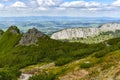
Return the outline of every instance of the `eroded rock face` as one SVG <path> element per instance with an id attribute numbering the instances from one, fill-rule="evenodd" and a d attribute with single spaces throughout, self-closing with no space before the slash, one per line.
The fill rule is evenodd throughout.
<path id="1" fill-rule="evenodd" d="M 66 39 L 79 38 L 87 38 L 89 36 L 93 36 L 98 35 L 99 31 L 99 29 L 97 28 L 72 28 L 70 29 L 66 29 L 53 34 L 51 37 L 53 39 Z"/>
<path id="2" fill-rule="evenodd" d="M 27 45 L 36 44 L 36 43 L 40 37 L 46 36 L 41 32 L 39 31 L 35 28 L 32 29 L 29 29 L 27 33 L 24 34 L 19 43 L 21 45 Z"/>
<path id="3" fill-rule="evenodd" d="M 109 24 L 105 24 L 97 28 L 75 28 L 65 29 L 57 32 L 53 34 L 52 34 L 51 38 L 54 39 L 59 40 L 66 39 L 81 38 L 93 37 L 99 35 L 100 32 L 113 31 L 120 30 L 120 23 L 107 23 Z"/>
<path id="4" fill-rule="evenodd" d="M 107 31 L 111 31 L 120 30 L 120 23 L 108 23 L 103 25 L 99 28 L 101 32 L 102 30 L 103 32 Z"/>

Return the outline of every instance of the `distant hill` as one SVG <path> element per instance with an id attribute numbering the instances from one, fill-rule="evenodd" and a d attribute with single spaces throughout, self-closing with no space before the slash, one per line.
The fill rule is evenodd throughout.
<path id="1" fill-rule="evenodd" d="M 107 17 L 78 17 L 64 16 L 27 16 L 23 17 L 0 17 L 0 21 L 30 21 L 34 20 L 39 21 L 37 20 L 44 21 L 62 21 L 60 20 L 67 21 L 72 21 L 75 20 L 73 21 L 83 20 L 87 20 L 85 21 L 90 20 L 104 20 L 102 21 L 107 20 L 120 20 L 119 18 Z"/>

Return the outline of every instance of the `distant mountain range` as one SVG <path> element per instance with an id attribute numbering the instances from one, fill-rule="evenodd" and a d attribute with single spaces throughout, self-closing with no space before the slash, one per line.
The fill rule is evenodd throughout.
<path id="1" fill-rule="evenodd" d="M 73 21 L 77 20 L 75 21 L 84 20 L 120 20 L 120 18 L 108 17 L 77 17 L 63 16 L 28 16 L 24 17 L 0 17 L 0 21 L 29 21 L 33 20 L 38 21 L 62 21 L 60 20 L 68 21 L 72 21 L 75 20 Z"/>
<path id="2" fill-rule="evenodd" d="M 52 34 L 52 33 L 62 29 L 68 28 L 79 27 L 96 27 L 105 23 L 116 22 L 120 22 L 120 18 L 116 18 L 102 17 L 85 17 L 87 18 L 83 17 L 68 17 L 64 16 L 62 17 L 54 16 L 56 17 L 44 16 L 31 16 L 29 17 L 0 17 L 0 28 L 4 30 L 6 30 L 9 26 L 14 25 L 18 26 L 18 28 L 20 28 L 22 32 L 26 32 L 29 29 L 34 27 L 38 29 L 46 34 Z"/>

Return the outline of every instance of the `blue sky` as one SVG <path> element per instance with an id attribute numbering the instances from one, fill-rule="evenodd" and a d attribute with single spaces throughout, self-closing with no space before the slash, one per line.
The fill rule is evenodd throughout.
<path id="1" fill-rule="evenodd" d="M 14 16 L 71 16 L 88 17 L 120 17 L 120 0 L 0 0 L 0 16 L 11 16 L 9 17 Z"/>
<path id="2" fill-rule="evenodd" d="M 112 3 L 116 0 L 84 0 L 87 1 L 94 1 L 104 3 L 110 4 L 108 3 Z"/>

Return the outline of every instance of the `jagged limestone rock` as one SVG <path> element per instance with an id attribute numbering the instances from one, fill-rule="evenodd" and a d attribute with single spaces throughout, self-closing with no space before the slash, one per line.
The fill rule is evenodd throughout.
<path id="1" fill-rule="evenodd" d="M 53 34 L 51 37 L 53 39 L 66 39 L 79 38 L 88 38 L 86 37 L 91 36 L 95 35 L 93 36 L 98 35 L 99 31 L 99 29 L 97 28 L 72 28 L 70 29 L 66 29 Z"/>
<path id="2" fill-rule="evenodd" d="M 120 23 L 109 23 L 105 24 L 100 27 L 99 26 L 100 31 L 106 32 L 107 31 L 113 31 L 120 30 Z"/>
<path id="3" fill-rule="evenodd" d="M 107 23 L 109 24 L 105 24 L 97 28 L 89 27 L 91 28 L 71 28 L 62 30 L 52 34 L 51 38 L 53 39 L 60 40 L 66 39 L 81 38 L 94 37 L 98 35 L 102 32 L 111 31 L 115 32 L 116 30 L 120 30 L 120 23 Z"/>
<path id="4" fill-rule="evenodd" d="M 39 31 L 35 28 L 32 29 L 29 29 L 27 33 L 24 34 L 19 43 L 21 45 L 27 45 L 36 44 L 36 43 L 40 37 L 46 36 L 41 32 Z"/>

